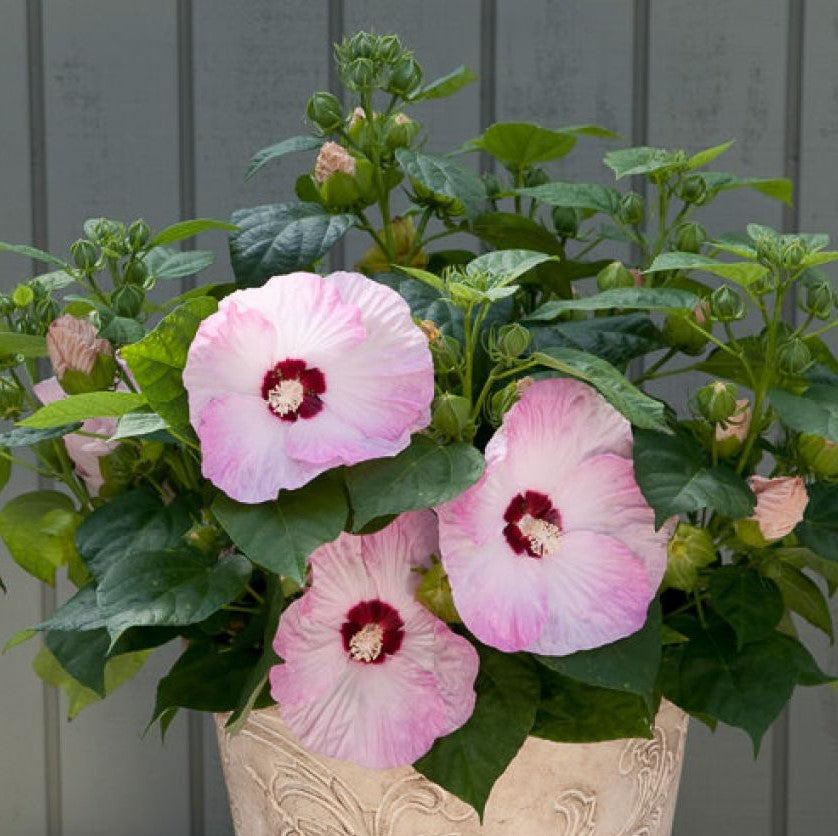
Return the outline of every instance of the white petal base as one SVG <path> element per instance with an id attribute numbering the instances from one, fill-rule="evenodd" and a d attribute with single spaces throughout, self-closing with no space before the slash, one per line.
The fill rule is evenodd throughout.
<path id="1" fill-rule="evenodd" d="M 217 716 L 221 754 L 237 836 L 352 834 L 356 836 L 561 836 L 670 836 L 687 732 L 687 715 L 666 701 L 657 717 L 654 738 L 611 741 L 593 744 L 558 744 L 530 737 L 493 789 L 482 827 L 472 809 L 408 767 L 389 770 L 368 770 L 346 762 L 309 754 L 290 734 L 275 708 L 253 712 L 242 732 L 234 737 L 223 732 L 224 715 Z"/>

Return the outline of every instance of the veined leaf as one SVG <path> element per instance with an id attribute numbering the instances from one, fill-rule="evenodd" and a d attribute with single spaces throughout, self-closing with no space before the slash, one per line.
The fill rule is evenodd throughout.
<path id="1" fill-rule="evenodd" d="M 218 230 L 235 231 L 236 227 L 232 224 L 218 220 L 201 218 L 179 222 L 168 227 L 157 233 L 150 242 L 149 247 L 153 248 L 196 236 L 200 233 L 211 230 Z"/>
<path id="2" fill-rule="evenodd" d="M 48 354 L 45 336 L 32 335 L 0 330 L 0 356 L 21 355 L 28 358 L 46 357 Z"/>
<path id="3" fill-rule="evenodd" d="M 686 160 L 682 154 L 664 149 L 643 146 L 607 152 L 604 159 L 605 164 L 614 171 L 616 179 L 639 174 L 647 174 L 659 171 L 685 168 Z"/>
<path id="4" fill-rule="evenodd" d="M 70 269 L 70 265 L 58 258 L 40 249 L 26 245 L 4 243 L 0 241 L 0 251 L 5 251 L 14 253 L 31 259 L 50 264 L 61 269 Z"/>
<path id="5" fill-rule="evenodd" d="M 537 186 L 518 189 L 517 193 L 523 196 L 532 198 L 551 206 L 566 207 L 591 210 L 608 214 L 614 214 L 619 206 L 621 196 L 618 190 L 596 184 L 592 184 L 561 182 L 552 182 Z"/>
<path id="6" fill-rule="evenodd" d="M 687 169 L 692 170 L 704 166 L 724 153 L 734 144 L 734 140 L 732 140 L 699 152 L 691 156 L 687 161 Z"/>
<path id="7" fill-rule="evenodd" d="M 483 210 L 486 199 L 485 185 L 477 174 L 449 157 L 423 153 L 403 148 L 396 151 L 396 158 L 406 174 L 426 188 L 440 195 L 460 201 L 469 217 L 475 217 Z"/>
<path id="8" fill-rule="evenodd" d="M 723 191 L 736 188 L 750 188 L 774 199 L 779 200 L 787 205 L 791 205 L 793 189 L 793 183 L 787 178 L 740 178 L 730 174 L 718 172 L 702 172 L 702 176 L 710 191 Z"/>
<path id="9" fill-rule="evenodd" d="M 781 421 L 790 428 L 802 432 L 821 436 L 838 444 L 838 390 L 831 386 L 812 386 L 799 396 L 783 389 L 773 388 L 768 391 L 769 398 Z"/>
<path id="10" fill-rule="evenodd" d="M 451 72 L 431 82 L 423 87 L 417 92 L 410 96 L 410 101 L 419 101 L 430 99 L 444 98 L 452 95 L 477 79 L 477 75 L 466 66 L 461 65 Z"/>
<path id="11" fill-rule="evenodd" d="M 249 179 L 269 161 L 290 153 L 315 150 L 320 148 L 324 139 L 309 135 L 299 135 L 284 140 L 262 149 L 254 154 L 248 166 L 245 179 Z"/>
<path id="12" fill-rule="evenodd" d="M 157 279 L 178 279 L 193 275 L 209 267 L 214 262 L 214 254 L 210 251 L 199 250 L 187 251 L 180 251 L 167 247 L 157 246 L 147 252 L 145 262 L 150 276 Z M 190 237 L 186 235 L 182 237 Z"/>
<path id="13" fill-rule="evenodd" d="M 746 287 L 752 284 L 765 276 L 769 270 L 765 266 L 752 262 L 725 263 L 701 254 L 678 252 L 670 252 L 659 255 L 645 272 L 650 273 L 664 271 L 693 270 L 699 270 L 723 277 Z"/>
<path id="14" fill-rule="evenodd" d="M 613 309 L 662 310 L 692 310 L 699 302 L 699 298 L 691 292 L 673 288 L 613 288 L 588 297 L 549 301 L 528 315 L 527 320 L 537 322 L 554 320 L 563 312 L 574 310 L 596 311 Z"/>
<path id="15" fill-rule="evenodd" d="M 118 417 L 141 407 L 146 403 L 145 394 L 114 391 L 98 391 L 72 395 L 45 405 L 30 416 L 20 422 L 19 426 L 37 429 L 53 428 L 98 417 Z"/>
<path id="16" fill-rule="evenodd" d="M 557 257 L 534 251 L 523 249 L 493 251 L 478 257 L 470 262 L 466 268 L 467 274 L 486 273 L 496 281 L 490 281 L 490 287 L 499 287 L 510 284 L 540 264 L 550 260 L 558 261 Z"/>

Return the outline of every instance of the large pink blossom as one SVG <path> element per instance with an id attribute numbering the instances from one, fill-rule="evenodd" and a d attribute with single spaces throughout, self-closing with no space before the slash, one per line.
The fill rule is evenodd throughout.
<path id="1" fill-rule="evenodd" d="M 66 449 L 77 473 L 85 483 L 91 495 L 96 496 L 104 483 L 99 460 L 113 451 L 119 442 L 110 442 L 99 438 L 70 433 L 63 437 Z M 34 384 L 33 389 L 36 395 L 44 405 L 68 397 L 55 376 Z M 81 431 L 107 437 L 113 435 L 117 427 L 117 418 L 102 417 L 89 419 L 82 424 Z"/>
<path id="2" fill-rule="evenodd" d="M 301 272 L 272 278 L 262 287 L 234 292 L 222 301 L 217 312 L 203 321 L 191 346 L 182 379 L 188 392 L 191 421 L 201 439 L 204 475 L 234 499 L 248 503 L 274 499 L 280 489 L 298 489 L 326 469 L 396 454 L 409 444 L 411 434 L 429 424 L 434 372 L 426 338 L 413 322 L 406 302 L 394 291 L 357 273 L 339 272 L 326 277 Z"/>
<path id="3" fill-rule="evenodd" d="M 367 767 L 386 768 L 410 764 L 429 750 L 435 739 L 459 728 L 473 712 L 478 661 L 476 650 L 416 601 L 415 591 L 421 577 L 413 570 L 418 566 L 430 566 L 429 555 L 438 552 L 437 523 L 432 511 L 404 514 L 382 531 L 368 536 L 341 535 L 337 540 L 316 550 L 312 556 L 311 588 L 282 615 L 273 648 L 285 662 L 271 669 L 271 693 L 278 702 L 283 719 L 306 747 L 320 754 L 350 760 Z"/>
<path id="4" fill-rule="evenodd" d="M 526 650 L 545 655 L 563 655 L 609 643 L 637 631 L 644 623 L 649 604 L 665 571 L 668 530 L 654 531 L 654 515 L 636 484 L 631 456 L 632 440 L 630 424 L 593 389 L 576 380 L 555 378 L 534 382 L 508 413 L 486 449 L 487 468 L 479 483 L 439 509 L 441 557 L 450 581 L 455 604 L 466 625 L 481 641 L 505 651 Z"/>

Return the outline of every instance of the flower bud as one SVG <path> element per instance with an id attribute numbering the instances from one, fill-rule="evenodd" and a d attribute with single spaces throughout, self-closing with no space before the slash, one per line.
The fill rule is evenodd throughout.
<path id="1" fill-rule="evenodd" d="M 789 535 L 803 518 L 805 509 L 808 503 L 808 494 L 803 480 L 799 477 L 782 477 L 771 479 L 755 475 L 749 478 L 749 485 L 757 500 L 753 515 L 748 519 L 757 523 L 760 535 L 768 542 L 775 541 Z"/>
<path id="2" fill-rule="evenodd" d="M 422 69 L 416 60 L 410 54 L 405 54 L 398 59 L 392 68 L 385 90 L 393 94 L 407 98 L 418 89 L 422 81 Z"/>
<path id="3" fill-rule="evenodd" d="M 793 269 L 799 266 L 807 254 L 806 246 L 797 238 L 793 238 L 782 245 L 781 258 L 782 266 L 788 269 Z"/>
<path id="4" fill-rule="evenodd" d="M 140 312 L 145 299 L 145 295 L 141 287 L 131 284 L 124 284 L 113 293 L 111 299 L 113 308 L 117 315 L 122 317 L 133 318 L 137 316 Z"/>
<path id="5" fill-rule="evenodd" d="M 707 337 L 689 323 L 695 323 L 706 329 L 706 315 L 701 304 L 698 304 L 693 311 L 685 314 L 670 314 L 665 318 L 662 330 L 663 341 L 668 345 L 690 355 L 699 355 L 704 348 L 707 342 Z"/>
<path id="6" fill-rule="evenodd" d="M 838 479 L 838 444 L 816 435 L 806 434 L 801 434 L 798 440 L 798 449 L 801 459 L 810 471 L 819 479 L 831 481 Z"/>
<path id="7" fill-rule="evenodd" d="M 722 285 L 714 290 L 710 298 L 710 312 L 713 319 L 722 322 L 729 322 L 742 319 L 746 314 L 745 304 L 739 293 L 727 285 Z"/>
<path id="8" fill-rule="evenodd" d="M 387 132 L 385 140 L 387 147 L 394 151 L 397 148 L 407 148 L 411 146 L 419 130 L 420 124 L 403 113 L 398 113 L 393 118 L 391 127 Z"/>
<path id="9" fill-rule="evenodd" d="M 496 176 L 490 172 L 485 172 L 481 177 L 488 197 L 491 198 L 500 195 L 503 190 L 500 182 Z"/>
<path id="10" fill-rule="evenodd" d="M 780 254 L 778 244 L 776 240 L 767 236 L 762 236 L 755 241 L 755 248 L 758 260 L 764 265 L 769 266 L 778 264 L 780 260 Z"/>
<path id="11" fill-rule="evenodd" d="M 677 228 L 675 240 L 675 246 L 678 251 L 693 253 L 699 253 L 702 246 L 708 239 L 706 232 L 702 226 L 694 222 L 686 222 Z"/>
<path id="12" fill-rule="evenodd" d="M 520 323 L 512 323 L 501 326 L 494 339 L 498 360 L 509 362 L 513 361 L 526 351 L 532 339 L 530 332 Z"/>
<path id="13" fill-rule="evenodd" d="M 344 117 L 341 105 L 337 98 L 331 93 L 320 91 L 313 94 L 306 105 L 306 117 L 326 134 L 331 133 L 338 130 L 343 124 Z"/>
<path id="14" fill-rule="evenodd" d="M 435 398 L 432 405 L 432 412 L 431 427 L 447 439 L 452 440 L 466 440 L 472 437 L 475 429 L 470 417 L 472 406 L 469 398 L 449 393 L 443 393 Z"/>
<path id="15" fill-rule="evenodd" d="M 151 233 L 149 225 L 143 219 L 138 219 L 129 226 L 127 232 L 128 241 L 132 251 L 136 252 L 144 247 L 149 240 Z"/>
<path id="16" fill-rule="evenodd" d="M 597 286 L 600 291 L 604 291 L 619 288 L 635 287 L 634 275 L 619 261 L 613 261 L 604 268 L 596 276 Z"/>
<path id="17" fill-rule="evenodd" d="M 711 536 L 705 529 L 680 522 L 667 546 L 667 564 L 663 580 L 664 586 L 690 592 L 697 587 L 699 570 L 713 563 L 718 556 Z"/>
<path id="18" fill-rule="evenodd" d="M 519 400 L 528 386 L 532 384 L 532 378 L 523 378 L 518 381 L 514 381 L 510 383 L 502 389 L 494 393 L 491 397 L 488 411 L 489 415 L 489 419 L 493 426 L 500 426 L 506 413 Z"/>
<path id="19" fill-rule="evenodd" d="M 451 623 L 462 623 L 454 604 L 450 584 L 446 573 L 440 561 L 434 557 L 430 568 L 424 571 L 422 578 L 416 591 L 416 599 L 432 613 L 443 621 Z"/>
<path id="20" fill-rule="evenodd" d="M 525 187 L 534 187 L 546 184 L 550 181 L 550 179 L 546 171 L 540 167 L 534 167 L 526 170 L 523 177 Z"/>
<path id="21" fill-rule="evenodd" d="M 126 283 L 141 286 L 143 285 L 148 275 L 148 270 L 144 262 L 138 259 L 135 259 L 128 262 L 123 271 L 123 278 Z"/>
<path id="22" fill-rule="evenodd" d="M 96 248 L 92 242 L 86 239 L 79 239 L 72 244 L 70 248 L 71 256 L 76 267 L 81 270 L 87 272 L 92 270 L 95 266 L 97 259 L 97 252 Z"/>
<path id="23" fill-rule="evenodd" d="M 827 320 L 832 314 L 835 304 L 835 293 L 829 280 L 823 279 L 807 284 L 805 290 L 805 299 L 801 304 L 802 310 L 820 320 Z"/>
<path id="24" fill-rule="evenodd" d="M 716 424 L 715 431 L 716 452 L 722 458 L 731 458 L 739 453 L 750 429 L 751 413 L 750 401 L 746 399 L 737 399 L 735 403 L 735 409 L 731 415 Z"/>
<path id="25" fill-rule="evenodd" d="M 359 57 L 349 62 L 345 69 L 344 80 L 348 88 L 355 91 L 365 91 L 371 88 L 376 78 L 376 68 L 374 62 L 367 58 Z"/>
<path id="26" fill-rule="evenodd" d="M 678 195 L 685 203 L 694 204 L 701 204 L 707 196 L 707 183 L 701 175 L 696 174 L 685 178 L 678 187 Z"/>
<path id="27" fill-rule="evenodd" d="M 626 225 L 637 225 L 643 222 L 645 211 L 643 198 L 635 192 L 630 192 L 621 199 L 618 211 L 618 217 L 621 222 Z"/>
<path id="28" fill-rule="evenodd" d="M 791 375 L 801 374 L 810 367 L 813 361 L 810 349 L 800 337 L 793 337 L 779 347 L 777 355 L 778 366 L 782 372 Z"/>
<path id="29" fill-rule="evenodd" d="M 90 320 L 64 315 L 55 320 L 50 324 L 46 337 L 48 354 L 57 378 L 66 393 L 75 394 L 106 389 L 112 384 L 116 370 L 112 346 L 108 341 L 96 337 L 96 328 Z"/>
<path id="30" fill-rule="evenodd" d="M 575 238 L 577 234 L 580 220 L 578 211 L 574 208 L 557 206 L 552 209 L 552 220 L 556 233 L 562 238 Z"/>
<path id="31" fill-rule="evenodd" d="M 356 161 L 340 144 L 331 141 L 323 144 L 319 151 L 314 170 L 314 178 L 318 185 L 322 185 L 327 180 L 336 172 L 342 172 L 351 176 L 355 175 Z"/>
<path id="32" fill-rule="evenodd" d="M 379 36 L 377 54 L 382 60 L 390 62 L 394 61 L 400 57 L 404 49 L 398 36 L 394 34 Z"/>
<path id="33" fill-rule="evenodd" d="M 12 293 L 12 299 L 16 306 L 20 308 L 24 308 L 30 305 L 35 299 L 35 294 L 32 288 L 25 284 L 19 284 Z"/>
<path id="34" fill-rule="evenodd" d="M 737 402 L 736 397 L 737 389 L 734 384 L 716 380 L 700 388 L 696 394 L 696 401 L 701 415 L 708 421 L 713 424 L 724 422 L 732 416 L 737 410 Z"/>

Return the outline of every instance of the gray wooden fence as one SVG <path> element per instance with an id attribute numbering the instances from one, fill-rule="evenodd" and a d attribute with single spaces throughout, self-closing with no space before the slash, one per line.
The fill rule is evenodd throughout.
<path id="1" fill-rule="evenodd" d="M 451 148 L 495 120 L 535 120 L 552 127 L 591 121 L 613 128 L 629 141 L 694 149 L 736 138 L 725 164 L 742 175 L 788 175 L 796 179 L 796 206 L 787 211 L 757 194 L 737 194 L 719 201 L 712 229 L 740 228 L 745 219 L 781 227 L 838 233 L 838 4 L 831 0 L 577 0 L 239 0 L 0 0 L 0 238 L 65 251 L 87 217 L 103 214 L 128 220 L 140 215 L 157 227 L 184 216 L 226 217 L 236 207 L 289 198 L 295 165 L 275 164 L 249 184 L 241 176 L 252 151 L 303 129 L 302 114 L 310 90 L 332 86 L 330 42 L 362 27 L 399 32 L 434 76 L 466 62 L 482 79 L 451 102 L 423 104 L 423 118 L 438 148 Z M 179 718 L 163 747 L 156 733 L 140 737 L 152 707 L 154 679 L 173 659 L 160 653 L 136 683 L 67 724 L 63 701 L 29 671 L 34 641 L 0 658 L 0 833 L 4 836 L 220 836 L 231 832 L 211 727 L 204 717 Z M 692 726 L 675 830 L 676 836 L 833 836 L 838 830 L 838 702 L 829 688 L 802 692 L 767 740 L 756 762 L 744 734 Z M 1 567 L 11 594 L 0 598 L 0 642 L 38 618 L 68 591 L 45 594 L 5 559 Z M 603 180 L 602 143 L 586 140 L 562 167 L 562 176 Z M 0 260 L 0 278 L 5 289 L 32 275 L 29 266 L 10 256 Z M 202 244 L 220 256 L 211 279 L 227 277 L 223 239 L 209 236 Z M 838 671 L 838 651 L 813 638 L 821 662 Z M 31 490 L 35 482 L 22 474 L 9 490 Z M 358 249 L 350 240 L 346 258 Z"/>

